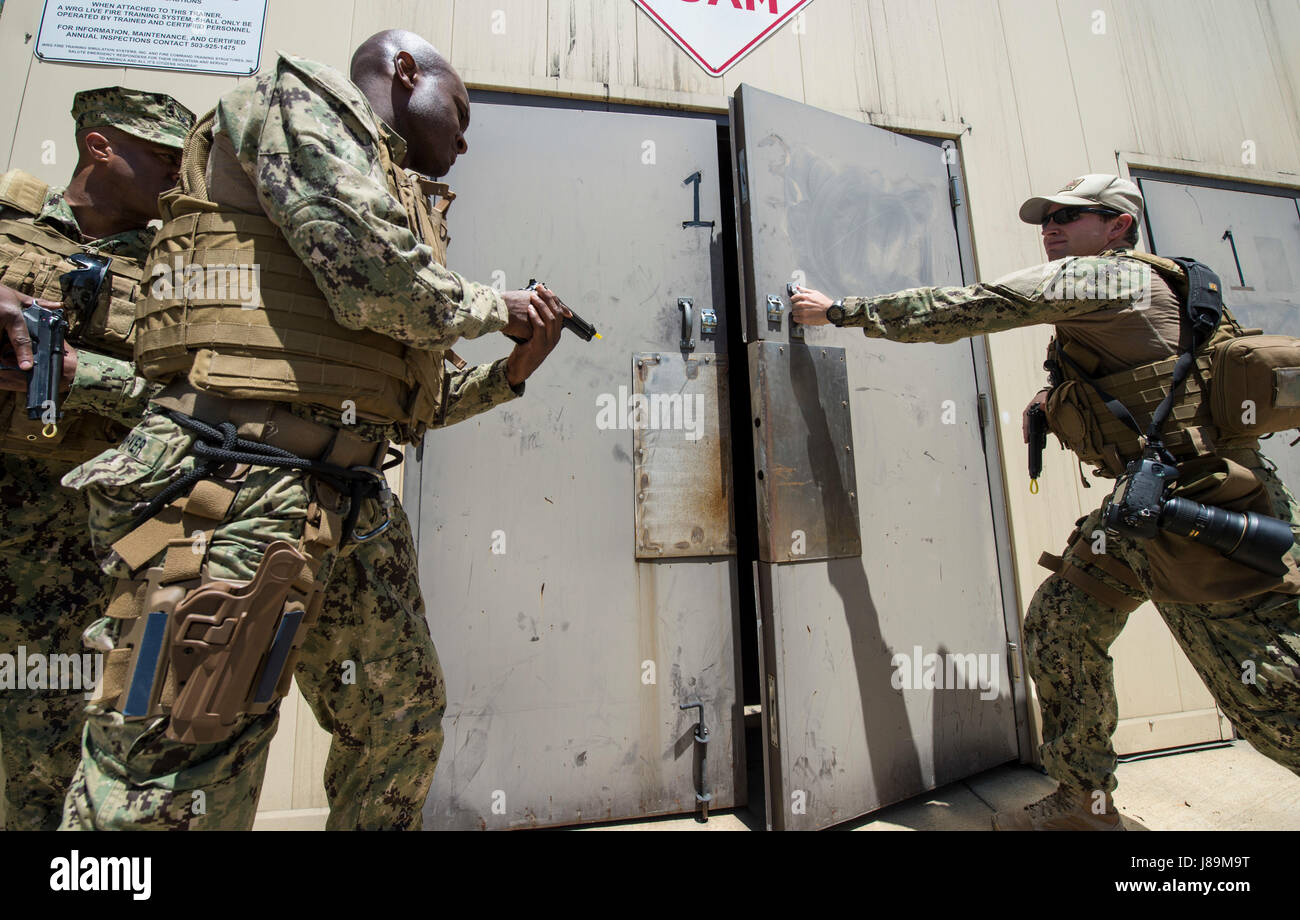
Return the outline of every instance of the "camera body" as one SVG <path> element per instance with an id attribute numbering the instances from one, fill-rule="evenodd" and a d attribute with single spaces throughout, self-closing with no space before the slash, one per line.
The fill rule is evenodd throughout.
<path id="1" fill-rule="evenodd" d="M 1160 530 L 1161 515 L 1164 511 L 1166 494 L 1178 477 L 1178 469 L 1151 457 L 1129 462 L 1124 476 L 1118 482 L 1115 490 L 1103 509 L 1103 527 L 1112 534 L 1148 540 L 1156 537 Z"/>
<path id="2" fill-rule="evenodd" d="M 1294 545 L 1295 538 L 1290 522 L 1252 512 L 1236 512 L 1178 497 L 1166 497 L 1178 478 L 1178 469 L 1150 455 L 1131 462 L 1102 510 L 1102 524 L 1109 534 L 1145 540 L 1154 539 L 1162 530 L 1213 548 L 1228 558 L 1255 570 L 1281 578 L 1287 574 L 1285 558 Z"/>

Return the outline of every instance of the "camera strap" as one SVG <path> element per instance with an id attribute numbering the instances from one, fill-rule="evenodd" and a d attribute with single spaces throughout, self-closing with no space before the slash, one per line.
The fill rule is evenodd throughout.
<path id="1" fill-rule="evenodd" d="M 1176 465 L 1176 461 L 1163 446 L 1162 432 L 1182 388 L 1196 361 L 1196 354 L 1213 335 L 1221 322 L 1224 309 L 1220 279 L 1214 271 L 1204 264 L 1189 258 L 1174 258 L 1174 262 L 1185 270 L 1188 284 L 1186 303 L 1180 313 L 1180 325 L 1187 333 L 1188 347 L 1179 356 L 1174 368 L 1169 392 L 1153 415 L 1149 427 L 1145 432 L 1129 410 L 1120 400 L 1109 393 L 1061 348 L 1059 341 L 1054 344 L 1057 358 L 1069 365 L 1080 378 L 1094 389 L 1114 416 L 1146 441 L 1149 448 L 1155 450 L 1165 462 Z"/>

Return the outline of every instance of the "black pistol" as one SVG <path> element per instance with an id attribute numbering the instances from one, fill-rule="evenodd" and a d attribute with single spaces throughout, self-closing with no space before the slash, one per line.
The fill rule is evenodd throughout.
<path id="1" fill-rule="evenodd" d="M 1031 483 L 1030 490 L 1033 495 L 1039 492 L 1038 481 L 1041 475 L 1043 466 L 1043 453 L 1047 442 L 1048 426 L 1045 413 L 1040 406 L 1034 405 L 1028 411 L 1028 431 L 1029 435 L 1028 454 L 1029 459 L 1028 464 Z"/>
<path id="2" fill-rule="evenodd" d="M 582 319 L 557 296 L 558 303 L 573 315 L 563 317 L 563 327 L 569 330 L 580 337 L 585 341 L 589 342 L 594 338 L 598 339 L 603 338 L 591 324 Z M 539 284 L 546 284 L 535 279 L 531 279 L 525 290 L 532 290 Z M 521 345 L 526 341 L 513 336 L 508 337 Z"/>
<path id="3" fill-rule="evenodd" d="M 27 371 L 26 409 L 29 420 L 41 420 L 46 424 L 41 433 L 47 438 L 53 438 L 57 433 L 57 420 L 63 416 L 58 407 L 58 397 L 62 374 L 64 339 L 68 326 L 62 309 L 47 309 L 34 302 L 22 311 L 33 350 L 33 367 Z M 18 366 L 0 365 L 0 370 L 21 370 Z"/>

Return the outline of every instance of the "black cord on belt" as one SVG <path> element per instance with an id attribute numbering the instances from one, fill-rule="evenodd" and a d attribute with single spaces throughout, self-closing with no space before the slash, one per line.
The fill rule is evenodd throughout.
<path id="1" fill-rule="evenodd" d="M 371 468 L 350 468 L 300 457 L 287 450 L 237 437 L 236 425 L 227 421 L 214 427 L 187 415 L 174 411 L 165 411 L 166 415 L 177 424 L 197 435 L 190 449 L 199 458 L 194 468 L 171 483 L 150 502 L 137 518 L 133 526 L 138 527 L 154 516 L 175 499 L 188 493 L 198 482 L 212 477 L 216 467 L 229 463 L 301 470 L 324 479 L 341 492 L 347 492 L 351 498 L 349 512 L 344 525 L 342 544 L 352 535 L 362 499 L 376 495 L 386 486 Z"/>

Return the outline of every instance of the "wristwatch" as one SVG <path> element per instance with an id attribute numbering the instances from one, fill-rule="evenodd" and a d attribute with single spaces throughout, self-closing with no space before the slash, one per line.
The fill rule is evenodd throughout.
<path id="1" fill-rule="evenodd" d="M 837 326 L 841 326 L 845 317 L 844 299 L 836 299 L 827 310 L 826 315 L 830 323 Z"/>

